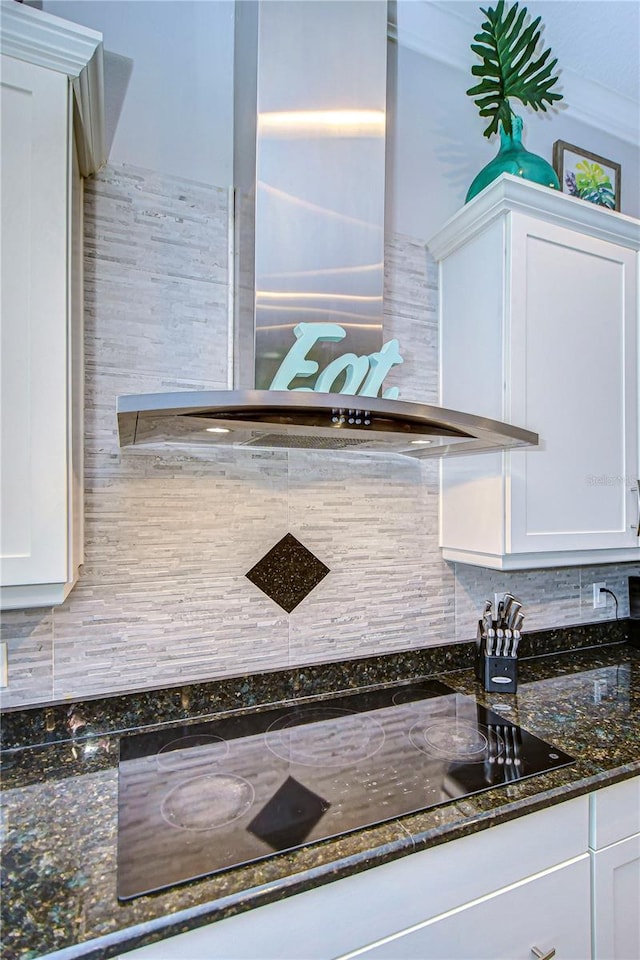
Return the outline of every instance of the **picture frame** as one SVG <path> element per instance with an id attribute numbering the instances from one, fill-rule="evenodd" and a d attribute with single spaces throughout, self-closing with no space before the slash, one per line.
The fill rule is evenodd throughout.
<path id="1" fill-rule="evenodd" d="M 559 140 L 553 144 L 553 166 L 560 182 L 562 192 L 612 210 L 620 211 L 621 165 L 573 144 Z"/>

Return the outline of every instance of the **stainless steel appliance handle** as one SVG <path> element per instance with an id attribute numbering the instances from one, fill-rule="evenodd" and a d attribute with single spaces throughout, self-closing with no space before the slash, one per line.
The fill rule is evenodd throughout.
<path id="1" fill-rule="evenodd" d="M 534 946 L 531 950 L 532 956 L 538 960 L 551 960 L 556 954 L 555 948 L 551 948 L 547 953 L 539 948 Z"/>
<path id="2" fill-rule="evenodd" d="M 640 477 L 636 481 L 636 490 L 638 502 L 638 520 L 636 530 L 636 536 L 640 538 Z"/>

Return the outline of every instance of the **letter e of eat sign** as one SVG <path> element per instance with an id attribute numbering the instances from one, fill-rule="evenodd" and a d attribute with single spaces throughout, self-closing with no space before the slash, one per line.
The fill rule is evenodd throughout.
<path id="1" fill-rule="evenodd" d="M 346 376 L 340 394 L 376 397 L 387 374 L 393 366 L 403 363 L 403 359 L 399 353 L 399 344 L 395 338 L 384 344 L 379 351 L 369 355 L 359 356 L 352 353 L 345 353 L 331 361 L 318 376 L 313 387 L 289 387 L 296 377 L 310 377 L 318 372 L 319 364 L 306 356 L 318 340 L 338 342 L 345 338 L 347 332 L 337 323 L 308 323 L 302 322 L 294 328 L 296 340 L 283 360 L 270 386 L 271 390 L 295 390 L 309 392 L 331 393 L 333 384 L 342 373 Z M 384 399 L 398 399 L 399 391 L 398 387 L 390 387 L 381 394 Z"/>

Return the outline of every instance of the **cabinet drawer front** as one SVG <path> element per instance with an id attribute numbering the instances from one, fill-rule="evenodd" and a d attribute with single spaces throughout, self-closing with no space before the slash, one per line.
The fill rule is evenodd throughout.
<path id="1" fill-rule="evenodd" d="M 588 854 L 575 861 L 527 880 L 400 934 L 384 942 L 344 956 L 341 960 L 362 956 L 370 960 L 481 960 L 531 960 L 531 951 L 534 946 L 546 952 L 555 947 L 557 957 L 563 960 L 586 960 L 590 955 L 590 887 Z"/>

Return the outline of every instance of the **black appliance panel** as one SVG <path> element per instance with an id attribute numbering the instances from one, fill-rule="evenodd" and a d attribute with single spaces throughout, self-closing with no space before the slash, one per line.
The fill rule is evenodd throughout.
<path id="1" fill-rule="evenodd" d="M 238 716 L 123 737 L 119 756 L 118 897 L 124 900 L 322 840 L 419 811 L 572 763 L 572 758 L 438 681 L 422 681 Z"/>

